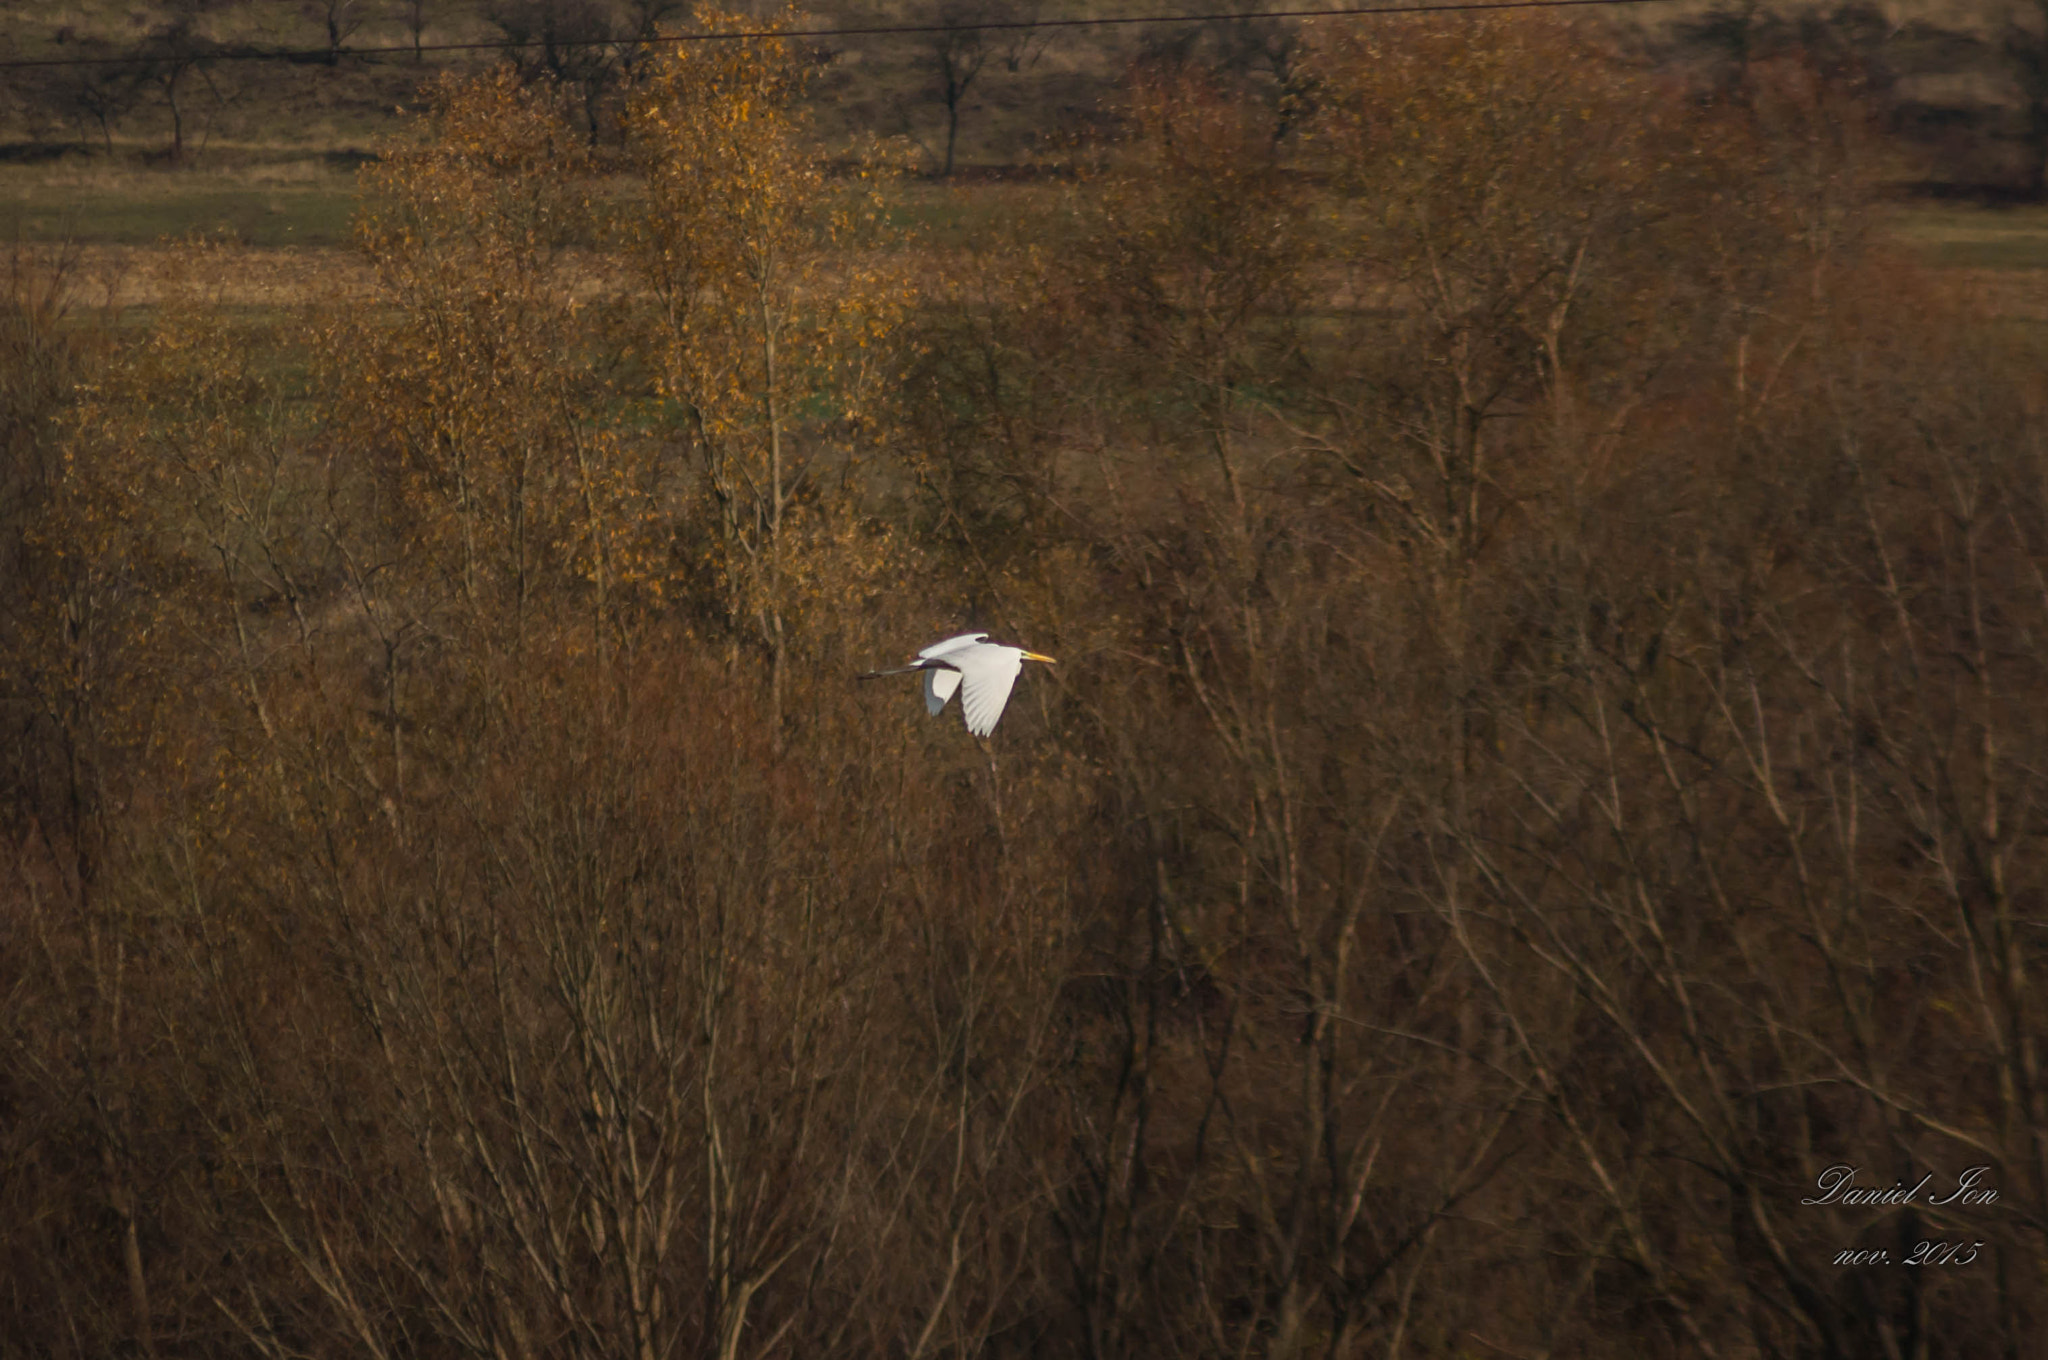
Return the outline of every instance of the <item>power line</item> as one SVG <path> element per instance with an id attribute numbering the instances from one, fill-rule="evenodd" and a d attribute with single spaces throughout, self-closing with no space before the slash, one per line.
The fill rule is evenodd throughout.
<path id="1" fill-rule="evenodd" d="M 348 57 L 531 49 L 535 48 L 646 47 L 708 42 L 786 39 L 816 39 L 974 31 L 1050 30 L 1280 18 L 1289 19 L 1356 18 L 1444 13 L 1661 5 L 1682 0 L 1457 0 L 1453 3 L 1415 3 L 1375 6 L 1005 21 L 940 25 L 882 25 L 827 28 L 688 33 L 628 39 L 528 40 L 291 49 L 220 48 L 186 57 L 191 62 L 250 61 L 336 61 Z M 0 70 L 135 65 L 164 59 L 159 55 L 133 54 L 126 56 L 0 60 Z"/>

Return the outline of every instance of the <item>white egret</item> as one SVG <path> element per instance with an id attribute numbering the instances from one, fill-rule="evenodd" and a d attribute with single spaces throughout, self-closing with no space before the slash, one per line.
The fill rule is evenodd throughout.
<path id="1" fill-rule="evenodd" d="M 973 735 L 986 737 L 1001 717 L 1024 660 L 1054 664 L 1056 659 L 1013 646 L 990 643 L 988 633 L 971 633 L 944 640 L 922 649 L 910 665 L 862 674 L 857 678 L 866 679 L 922 671 L 928 713 L 937 716 L 958 690 L 960 694 L 965 725 Z"/>

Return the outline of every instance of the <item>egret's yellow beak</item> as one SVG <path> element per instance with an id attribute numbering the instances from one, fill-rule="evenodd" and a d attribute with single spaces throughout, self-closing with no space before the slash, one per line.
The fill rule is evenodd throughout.
<path id="1" fill-rule="evenodd" d="M 1023 653 L 1021 660 L 1035 661 L 1050 664 L 1056 664 L 1056 659 L 1048 656 L 1027 652 Z"/>

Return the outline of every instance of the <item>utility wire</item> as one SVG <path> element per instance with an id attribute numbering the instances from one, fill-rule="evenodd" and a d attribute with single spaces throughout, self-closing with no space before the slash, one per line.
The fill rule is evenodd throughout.
<path id="1" fill-rule="evenodd" d="M 709 42 L 788 39 L 817 39 L 980 31 L 1048 30 L 1261 19 L 1361 18 L 1441 13 L 1661 5 L 1682 0 L 1455 0 L 1451 3 L 1412 3 L 1376 6 L 1000 21 L 977 23 L 855 26 L 832 28 L 700 32 L 621 39 L 491 41 L 358 47 L 346 46 L 294 49 L 219 48 L 185 57 L 190 62 L 249 61 L 291 61 L 304 63 L 371 56 L 529 49 L 533 48 L 642 47 Z M 125 56 L 0 60 L 0 70 L 149 64 L 164 59 L 163 55 L 132 54 Z"/>

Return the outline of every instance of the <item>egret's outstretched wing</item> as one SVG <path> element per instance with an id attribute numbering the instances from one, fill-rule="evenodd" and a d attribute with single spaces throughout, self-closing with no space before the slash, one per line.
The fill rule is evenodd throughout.
<path id="1" fill-rule="evenodd" d="M 985 633 L 971 633 L 946 639 L 926 647 L 917 654 L 919 659 L 925 660 L 947 659 L 951 653 L 987 642 L 989 635 Z"/>
<path id="2" fill-rule="evenodd" d="M 981 644 L 947 653 L 944 660 L 959 671 L 964 721 L 971 734 L 984 737 L 990 733 L 1002 714 L 1021 668 L 1022 649 Z"/>
<path id="3" fill-rule="evenodd" d="M 959 671 L 941 666 L 933 666 L 924 669 L 924 689 L 928 712 L 935 717 L 943 709 L 960 685 L 961 675 Z"/>

